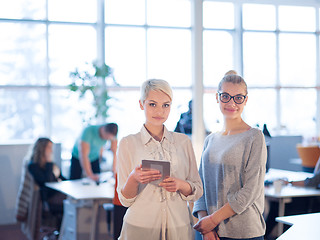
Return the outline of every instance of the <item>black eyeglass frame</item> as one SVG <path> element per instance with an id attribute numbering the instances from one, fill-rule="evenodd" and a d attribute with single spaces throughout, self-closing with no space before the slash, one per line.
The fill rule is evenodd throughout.
<path id="1" fill-rule="evenodd" d="M 231 101 L 232 98 L 233 100 L 236 104 L 242 104 L 245 100 L 247 96 L 247 95 L 238 94 L 233 96 L 232 96 L 229 94 L 225 92 L 218 92 L 219 98 L 220 101 L 224 103 L 227 103 Z M 229 96 L 231 98 L 227 101 L 223 101 L 221 98 L 221 95 L 224 94 L 225 94 Z M 235 101 L 235 97 L 236 97 L 239 96 L 243 97 L 243 101 L 240 103 L 239 103 Z"/>

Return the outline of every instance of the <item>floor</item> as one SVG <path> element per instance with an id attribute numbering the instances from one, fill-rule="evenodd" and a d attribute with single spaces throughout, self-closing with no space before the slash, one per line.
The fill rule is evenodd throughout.
<path id="1" fill-rule="evenodd" d="M 20 229 L 20 225 L 19 224 L 16 224 L 12 225 L 0 225 L 0 235 L 2 240 L 27 240 L 27 239 L 21 231 Z"/>
<path id="2" fill-rule="evenodd" d="M 28 240 L 21 230 L 20 227 L 19 223 L 15 224 L 7 225 L 0 225 L 0 239 L 3 240 Z M 51 234 L 54 230 L 54 228 L 50 227 L 41 227 L 39 235 L 40 239 L 42 239 L 49 234 Z"/>

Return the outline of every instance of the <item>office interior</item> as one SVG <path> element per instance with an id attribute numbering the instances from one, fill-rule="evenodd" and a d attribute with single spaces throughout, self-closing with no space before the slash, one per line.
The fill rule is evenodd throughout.
<path id="1" fill-rule="evenodd" d="M 218 0 L 13 0 L 0 2 L 0 159 L 1 163 L 0 174 L 0 225 L 15 225 L 15 201 L 20 182 L 23 159 L 36 139 L 42 136 L 49 137 L 55 144 L 55 161 L 61 168 L 64 175 L 68 177 L 73 144 L 83 128 L 88 125 L 115 122 L 119 127 L 118 139 L 139 131 L 145 118 L 139 107 L 140 86 L 144 80 L 153 78 L 167 80 L 173 88 L 174 95 L 170 116 L 166 123 L 167 128 L 173 132 L 181 114 L 188 110 L 188 102 L 193 99 L 193 132 L 191 137 L 197 160 L 199 164 L 206 132 L 215 132 L 221 130 L 223 120 L 216 99 L 217 85 L 227 71 L 234 70 L 246 80 L 248 87 L 248 102 L 242 117 L 249 125 L 262 129 L 265 124 L 272 138 L 265 138 L 268 146 L 268 168 L 273 168 L 292 171 L 303 171 L 301 159 L 297 150 L 297 144 L 319 146 L 320 138 L 320 0 Z M 98 77 L 93 85 L 99 84 L 99 89 L 108 94 L 106 115 L 97 116 L 93 95 L 89 90 L 82 96 L 70 87 L 74 80 L 72 73 L 76 71 L 94 74 L 95 67 L 105 65 L 110 67 L 111 74 L 105 78 Z M 112 159 L 106 145 L 104 156 L 104 170 L 111 171 Z M 80 84 L 80 80 L 76 79 L 74 84 Z"/>

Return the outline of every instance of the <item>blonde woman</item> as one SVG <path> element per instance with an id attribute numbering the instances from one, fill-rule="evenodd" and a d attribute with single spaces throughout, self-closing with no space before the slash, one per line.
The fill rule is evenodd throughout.
<path id="1" fill-rule="evenodd" d="M 164 124 L 169 115 L 172 102 L 172 91 L 167 81 L 153 79 L 145 81 L 141 88 L 140 108 L 144 111 L 145 117 L 145 122 L 139 132 L 128 136 L 122 139 L 119 145 L 118 154 L 118 192 L 120 201 L 124 206 L 129 207 L 124 218 L 123 228 L 119 239 L 139 240 L 144 239 L 158 240 L 162 239 L 171 240 L 184 240 L 193 239 L 192 219 L 189 212 L 187 201 L 196 201 L 202 194 L 202 184 L 197 169 L 193 148 L 190 140 L 186 135 L 179 133 L 169 132 Z M 156 170 L 143 170 L 141 165 L 142 159 L 157 160 L 165 160 L 170 162 L 171 175 L 160 183 L 155 184 L 154 180 L 159 180 L 161 176 L 160 172 Z"/>

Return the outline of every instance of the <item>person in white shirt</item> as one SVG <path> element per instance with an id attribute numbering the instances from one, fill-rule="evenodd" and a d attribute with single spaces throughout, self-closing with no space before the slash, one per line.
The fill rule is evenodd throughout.
<path id="1" fill-rule="evenodd" d="M 203 193 L 202 184 L 197 168 L 194 152 L 190 139 L 187 135 L 168 131 L 164 124 L 169 115 L 172 101 L 172 91 L 170 85 L 165 80 L 152 79 L 144 82 L 141 88 L 140 108 L 145 112 L 145 122 L 140 132 L 124 137 L 120 142 L 118 152 L 118 185 L 117 189 L 120 201 L 124 206 L 129 207 L 124 218 L 122 230 L 119 239 L 142 240 L 140 239 L 159 240 L 180 240 L 194 239 L 194 233 L 192 228 L 193 222 L 188 205 L 188 201 L 195 201 L 201 197 Z M 166 178 L 160 183 L 158 183 L 161 176 L 159 170 L 150 170 L 142 169 L 142 159 L 170 161 L 170 177 Z"/>

